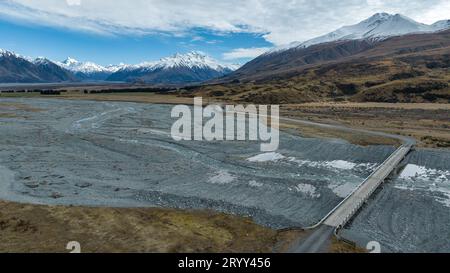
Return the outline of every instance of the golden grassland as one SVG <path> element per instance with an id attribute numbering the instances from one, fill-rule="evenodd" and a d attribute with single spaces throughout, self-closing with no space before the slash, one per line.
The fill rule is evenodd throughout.
<path id="1" fill-rule="evenodd" d="M 359 62 L 345 62 L 326 64 L 301 69 L 292 73 L 286 73 L 256 80 L 206 85 L 190 90 L 180 90 L 188 96 L 194 94 L 231 101 L 241 101 L 257 103 L 289 104 L 298 103 L 343 101 L 364 102 L 419 103 L 448 103 L 450 99 L 450 68 L 430 68 L 413 56 L 402 56 L 402 58 L 391 58 L 366 60 Z"/>
<path id="2" fill-rule="evenodd" d="M 367 253 L 367 250 L 364 249 L 349 243 L 343 242 L 334 237 L 333 237 L 331 241 L 331 243 L 329 247 L 329 252 L 332 253 Z"/>
<path id="3" fill-rule="evenodd" d="M 280 124 L 280 130 L 287 130 L 291 133 L 304 137 L 309 138 L 317 138 L 338 139 L 342 139 L 347 141 L 350 143 L 363 146 L 374 145 L 388 145 L 397 146 L 401 145 L 400 141 L 396 139 L 360 133 L 348 132 L 336 129 L 331 129 L 294 123 L 288 123 L 284 122 Z"/>
<path id="4" fill-rule="evenodd" d="M 446 148 L 450 147 L 450 122 L 449 118 L 450 108 L 450 104 L 437 104 L 423 103 L 409 104 L 401 103 L 397 104 L 379 103 L 308 103 L 304 104 L 282 105 L 282 115 L 326 123 L 339 123 L 350 127 L 366 129 L 391 133 L 413 137 L 417 140 L 417 147 L 438 148 Z M 357 135 L 341 136 L 353 143 L 351 138 Z"/>
<path id="5" fill-rule="evenodd" d="M 308 235 L 311 231 L 295 230 L 278 231 L 257 225 L 249 218 L 241 217 L 210 211 L 201 211 L 158 208 L 117 208 L 95 207 L 53 206 L 23 204 L 12 202 L 0 201 L 0 236 L 0 253 L 59 253 L 70 252 L 66 248 L 68 242 L 75 241 L 81 243 L 81 251 L 87 253 L 191 253 L 258 253 L 287 252 L 292 242 L 300 240 Z M 334 253 L 365 253 L 365 250 L 333 238 L 328 251 Z"/>
<path id="6" fill-rule="evenodd" d="M 303 231 L 290 231 L 280 232 L 257 225 L 248 218 L 241 217 L 208 211 L 189 211 L 172 209 L 152 208 L 107 208 L 31 205 L 0 201 L 1 210 L 0 215 L 0 252 L 68 252 L 65 247 L 69 241 L 77 241 L 81 244 L 82 252 L 255 252 L 265 252 L 282 251 L 291 240 L 303 235 Z"/>

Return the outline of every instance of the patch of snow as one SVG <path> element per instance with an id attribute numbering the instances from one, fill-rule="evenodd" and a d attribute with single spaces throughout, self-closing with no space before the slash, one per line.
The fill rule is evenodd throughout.
<path id="1" fill-rule="evenodd" d="M 315 186 L 309 184 L 305 184 L 301 183 L 302 184 L 298 184 L 294 189 L 298 192 L 301 192 L 313 198 L 319 198 L 321 194 L 316 192 L 316 187 L 313 187 Z"/>
<path id="2" fill-rule="evenodd" d="M 263 185 L 263 184 L 258 182 L 254 180 L 250 181 L 249 180 L 249 185 L 252 187 L 262 187 Z"/>
<path id="3" fill-rule="evenodd" d="M 247 159 L 247 161 L 254 162 L 263 162 L 276 161 L 286 158 L 283 155 L 275 152 L 268 152 L 270 153 L 265 153 L 254 156 Z"/>
<path id="4" fill-rule="evenodd" d="M 208 182 L 215 184 L 228 184 L 232 182 L 237 178 L 225 170 L 220 170 L 217 174 L 213 176 L 208 179 Z"/>
<path id="5" fill-rule="evenodd" d="M 436 169 L 428 168 L 414 164 L 408 164 L 399 175 L 399 178 L 394 186 L 397 189 L 414 191 L 418 190 L 422 190 L 429 193 L 435 200 L 439 202 L 448 207 L 450 207 L 450 170 L 440 170 Z M 432 193 L 439 193 L 437 195 Z"/>
<path id="6" fill-rule="evenodd" d="M 338 196 L 342 198 L 346 198 L 353 190 L 356 186 L 355 184 L 351 183 L 345 183 L 339 185 L 331 184 L 327 187 L 330 189 Z"/>
<path id="7" fill-rule="evenodd" d="M 288 160 L 297 164 L 300 166 L 304 166 L 316 168 L 324 168 L 329 169 L 348 170 L 359 169 L 368 170 L 373 170 L 378 165 L 375 163 L 356 163 L 343 160 L 323 161 L 319 161 L 301 160 L 297 159 L 294 157 L 289 157 Z"/>
<path id="8" fill-rule="evenodd" d="M 450 171 L 446 171 L 442 170 L 427 168 L 426 167 L 413 164 L 408 164 L 399 175 L 399 178 L 403 179 L 418 180 L 431 180 L 431 179 L 435 182 L 439 183 L 446 182 L 450 182 Z"/>
<path id="9" fill-rule="evenodd" d="M 357 164 L 352 162 L 341 160 L 335 160 L 333 161 L 325 162 L 324 164 L 329 167 L 338 169 L 349 170 L 354 169 L 357 165 Z"/>
<path id="10" fill-rule="evenodd" d="M 421 176 L 422 176 L 427 173 L 427 169 L 425 167 L 416 165 L 414 164 L 408 164 L 403 170 L 400 175 L 399 177 L 405 179 Z"/>

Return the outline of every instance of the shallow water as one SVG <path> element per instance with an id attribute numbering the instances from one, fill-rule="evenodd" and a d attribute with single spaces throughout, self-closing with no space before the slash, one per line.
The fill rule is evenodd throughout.
<path id="1" fill-rule="evenodd" d="M 260 142 L 240 141 L 217 142 L 173 141 L 169 134 L 171 125 L 175 120 L 170 118 L 171 106 L 129 103 L 77 101 L 42 99 L 2 99 L 1 102 L 23 103 L 46 110 L 34 113 L 12 110 L 15 114 L 26 118 L 0 118 L 0 172 L 4 173 L 1 183 L 0 199 L 43 204 L 64 204 L 106 206 L 148 206 L 190 208 L 205 208 L 253 217 L 258 223 L 275 228 L 314 225 L 339 202 L 393 151 L 393 147 L 381 146 L 363 147 L 336 140 L 307 139 L 285 133 L 280 135 L 280 149 L 274 153 L 260 153 Z"/>

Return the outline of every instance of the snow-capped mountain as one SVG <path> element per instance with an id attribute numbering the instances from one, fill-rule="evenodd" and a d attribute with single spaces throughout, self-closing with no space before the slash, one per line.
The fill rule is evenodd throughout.
<path id="1" fill-rule="evenodd" d="M 345 26 L 327 34 L 304 42 L 295 42 L 288 45 L 277 48 L 267 53 L 268 54 L 279 51 L 287 50 L 293 48 L 303 48 L 318 44 L 342 40 L 357 40 L 361 39 L 376 40 L 382 40 L 394 36 L 399 36 L 407 34 L 416 33 L 434 32 L 450 28 L 450 20 L 439 21 L 431 25 L 429 25 L 417 22 L 412 19 L 400 14 L 377 13 L 369 18 L 355 25 Z"/>
<path id="2" fill-rule="evenodd" d="M 125 66 L 123 64 L 117 65 L 104 66 L 91 62 L 81 62 L 73 58 L 69 57 L 67 59 L 61 62 L 57 62 L 58 65 L 72 72 L 79 78 L 82 80 L 104 80 L 112 74 L 116 72 Z"/>
<path id="3" fill-rule="evenodd" d="M 199 52 L 192 52 L 185 54 L 176 54 L 170 57 L 163 58 L 158 61 L 152 62 L 146 62 L 136 65 L 128 65 L 124 64 L 104 66 L 91 62 L 82 62 L 70 57 L 61 62 L 55 62 L 43 57 L 34 58 L 24 57 L 12 52 L 0 48 L 0 82 L 31 82 L 88 81 L 127 81 L 131 82 L 136 81 L 152 83 L 171 84 L 179 84 L 196 82 L 200 82 L 223 76 L 237 69 L 238 65 L 228 65 L 222 64 L 203 53 Z"/>
<path id="4" fill-rule="evenodd" d="M 42 57 L 35 59 L 24 57 L 10 51 L 0 49 L 0 82 L 7 83 L 20 83 L 43 82 L 53 82 L 76 81 L 76 79 L 72 73 L 62 68 L 58 65 L 47 59 Z"/>
<path id="5" fill-rule="evenodd" d="M 115 81 L 142 81 L 150 83 L 169 83 L 174 84 L 200 82 L 220 77 L 229 73 L 238 68 L 236 65 L 228 65 L 222 64 L 203 53 L 194 51 L 186 54 L 180 54 L 178 53 L 172 56 L 160 59 L 159 61 L 153 62 L 146 62 L 136 65 L 125 66 L 109 77 L 108 80 Z"/>
<path id="6" fill-rule="evenodd" d="M 13 57 L 11 56 L 19 58 L 20 56 L 17 54 L 13 52 L 7 50 L 1 49 L 0 50 L 0 57 Z"/>
<path id="7" fill-rule="evenodd" d="M 406 52 L 416 52 L 430 48 L 447 48 L 450 41 L 448 37 L 450 30 L 450 20 L 439 21 L 431 25 L 421 24 L 401 15 L 392 15 L 385 13 L 379 13 L 355 25 L 343 27 L 326 35 L 301 43 L 291 44 L 290 46 L 265 53 L 249 62 L 234 72 L 221 79 L 221 81 L 246 81 L 266 79 L 279 76 L 294 75 L 311 67 L 323 65 L 332 62 L 362 58 L 372 58 L 386 54 L 396 56 Z M 442 53 L 443 62 L 439 61 L 440 57 L 436 57 L 436 61 L 428 66 L 447 67 L 445 59 L 446 53 Z"/>
<path id="8" fill-rule="evenodd" d="M 440 21 L 439 21 L 431 25 L 433 28 L 439 31 L 440 30 L 449 29 L 450 27 L 450 20 L 442 20 Z"/>
<path id="9" fill-rule="evenodd" d="M 75 59 L 68 57 L 67 59 L 62 62 L 57 63 L 63 67 L 73 72 L 79 72 L 87 74 L 94 73 L 102 72 L 106 72 L 113 73 L 120 69 L 121 67 L 120 65 L 118 66 L 113 65 L 105 67 L 92 62 L 80 62 Z"/>
<path id="10" fill-rule="evenodd" d="M 206 68 L 216 70 L 216 71 L 233 70 L 237 69 L 238 65 L 222 64 L 205 54 L 201 52 L 197 51 L 193 51 L 186 54 L 177 53 L 169 57 L 162 58 L 158 61 L 148 62 L 144 62 L 140 64 L 134 65 L 129 65 L 122 68 L 129 70 L 140 69 L 145 69 L 149 71 L 153 70 L 162 69 L 169 69 L 179 67 L 185 67 L 193 69 L 196 68 Z"/>

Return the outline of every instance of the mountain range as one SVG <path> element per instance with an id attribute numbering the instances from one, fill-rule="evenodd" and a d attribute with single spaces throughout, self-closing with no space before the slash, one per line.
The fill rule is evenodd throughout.
<path id="1" fill-rule="evenodd" d="M 450 21 L 440 21 L 431 25 L 420 24 L 402 15 L 391 15 L 383 13 L 374 16 L 355 25 L 341 28 L 331 33 L 312 40 L 272 50 L 254 59 L 235 71 L 219 80 L 215 80 L 194 90 L 190 89 L 186 91 L 213 96 L 220 96 L 228 100 L 246 101 L 256 103 L 297 103 L 328 100 L 344 100 L 390 102 L 450 102 Z"/>
<path id="2" fill-rule="evenodd" d="M 224 65 L 203 53 L 199 52 L 192 52 L 185 54 L 176 54 L 170 57 L 163 58 L 158 61 L 152 62 L 147 62 L 136 65 L 128 65 L 124 64 L 104 66 L 99 65 L 92 62 L 80 62 L 70 57 L 61 62 L 54 61 L 41 57 L 34 59 L 22 56 L 9 51 L 0 49 L 0 82 L 5 83 L 37 83 L 60 82 L 93 81 L 109 81 L 132 82 L 140 82 L 154 84 L 180 84 L 197 83 L 224 76 L 237 68 L 235 65 Z"/>
<path id="3" fill-rule="evenodd" d="M 119 70 L 125 66 L 124 64 L 106 66 L 102 66 L 92 62 L 80 62 L 77 60 L 69 57 L 62 62 L 56 62 L 56 64 L 65 69 L 72 72 L 79 80 L 86 81 L 90 80 L 91 81 L 100 81 L 105 80 L 111 75 Z"/>
<path id="4" fill-rule="evenodd" d="M 433 56 L 433 60 L 439 66 L 446 65 L 447 48 L 449 41 L 446 30 L 450 28 L 450 20 L 439 21 L 430 25 L 419 23 L 405 16 L 398 14 L 378 13 L 357 24 L 343 27 L 322 36 L 306 41 L 292 43 L 286 46 L 276 48 L 254 59 L 241 67 L 233 65 L 225 65 L 200 52 L 192 52 L 185 54 L 177 54 L 152 62 L 146 62 L 135 65 L 128 65 L 124 64 L 103 66 L 90 62 L 80 62 L 70 57 L 61 62 L 52 61 L 42 57 L 35 59 L 27 58 L 5 50 L 0 50 L 0 82 L 61 82 L 84 81 L 109 81 L 134 82 L 156 84 L 175 84 L 179 85 L 198 83 L 215 84 L 257 82 L 262 83 L 266 82 L 283 81 L 306 73 L 319 67 L 338 63 L 355 62 L 371 62 L 375 59 L 396 59 L 406 54 L 429 54 L 423 59 L 429 59 Z M 415 70 L 407 64 L 402 64 L 406 66 L 398 69 L 403 71 L 407 68 Z M 367 72 L 355 70 L 354 74 Z M 335 84 L 326 88 L 337 88 Z M 399 63 L 394 64 L 400 67 Z"/>
<path id="5" fill-rule="evenodd" d="M 34 60 L 29 59 L 8 51 L 0 49 L 0 83 L 25 83 L 48 82 L 53 82 L 76 81 L 76 77 L 69 71 L 65 69 L 45 58 L 38 58 Z"/>
<path id="6" fill-rule="evenodd" d="M 140 81 L 161 84 L 168 83 L 177 84 L 186 83 L 203 82 L 212 79 L 221 77 L 234 71 L 237 67 L 233 65 L 224 65 L 219 63 L 215 60 L 204 54 L 199 52 L 191 52 L 186 54 L 176 54 L 170 57 L 163 58 L 156 62 L 150 62 L 134 65 L 124 66 L 108 77 L 107 80 L 112 81 L 128 81 L 126 82 Z"/>
<path id="7" fill-rule="evenodd" d="M 296 48 L 305 48 L 313 45 L 342 40 L 358 40 L 360 39 L 375 40 L 379 41 L 391 37 L 414 33 L 426 33 L 444 30 L 450 28 L 450 20 L 444 20 L 438 21 L 433 24 L 429 25 L 417 22 L 410 18 L 400 14 L 377 13 L 365 20 L 364 20 L 357 24 L 343 27 L 324 35 L 302 42 L 294 42 L 290 44 L 276 48 L 268 52 L 268 54 Z"/>
<path id="8" fill-rule="evenodd" d="M 254 59 L 226 77 L 226 79 L 236 80 L 237 79 L 244 80 L 247 78 L 260 78 L 262 74 L 267 75 L 272 75 L 276 74 L 280 71 L 284 71 L 301 68 L 305 66 L 327 61 L 334 61 L 366 51 L 376 46 L 381 42 L 394 37 L 401 37 L 406 35 L 434 33 L 442 31 L 450 28 L 450 20 L 439 21 L 431 25 L 419 23 L 405 16 L 398 14 L 377 13 L 369 18 L 355 25 L 345 26 L 325 35 L 303 42 L 296 42 L 286 46 L 276 48 Z"/>

